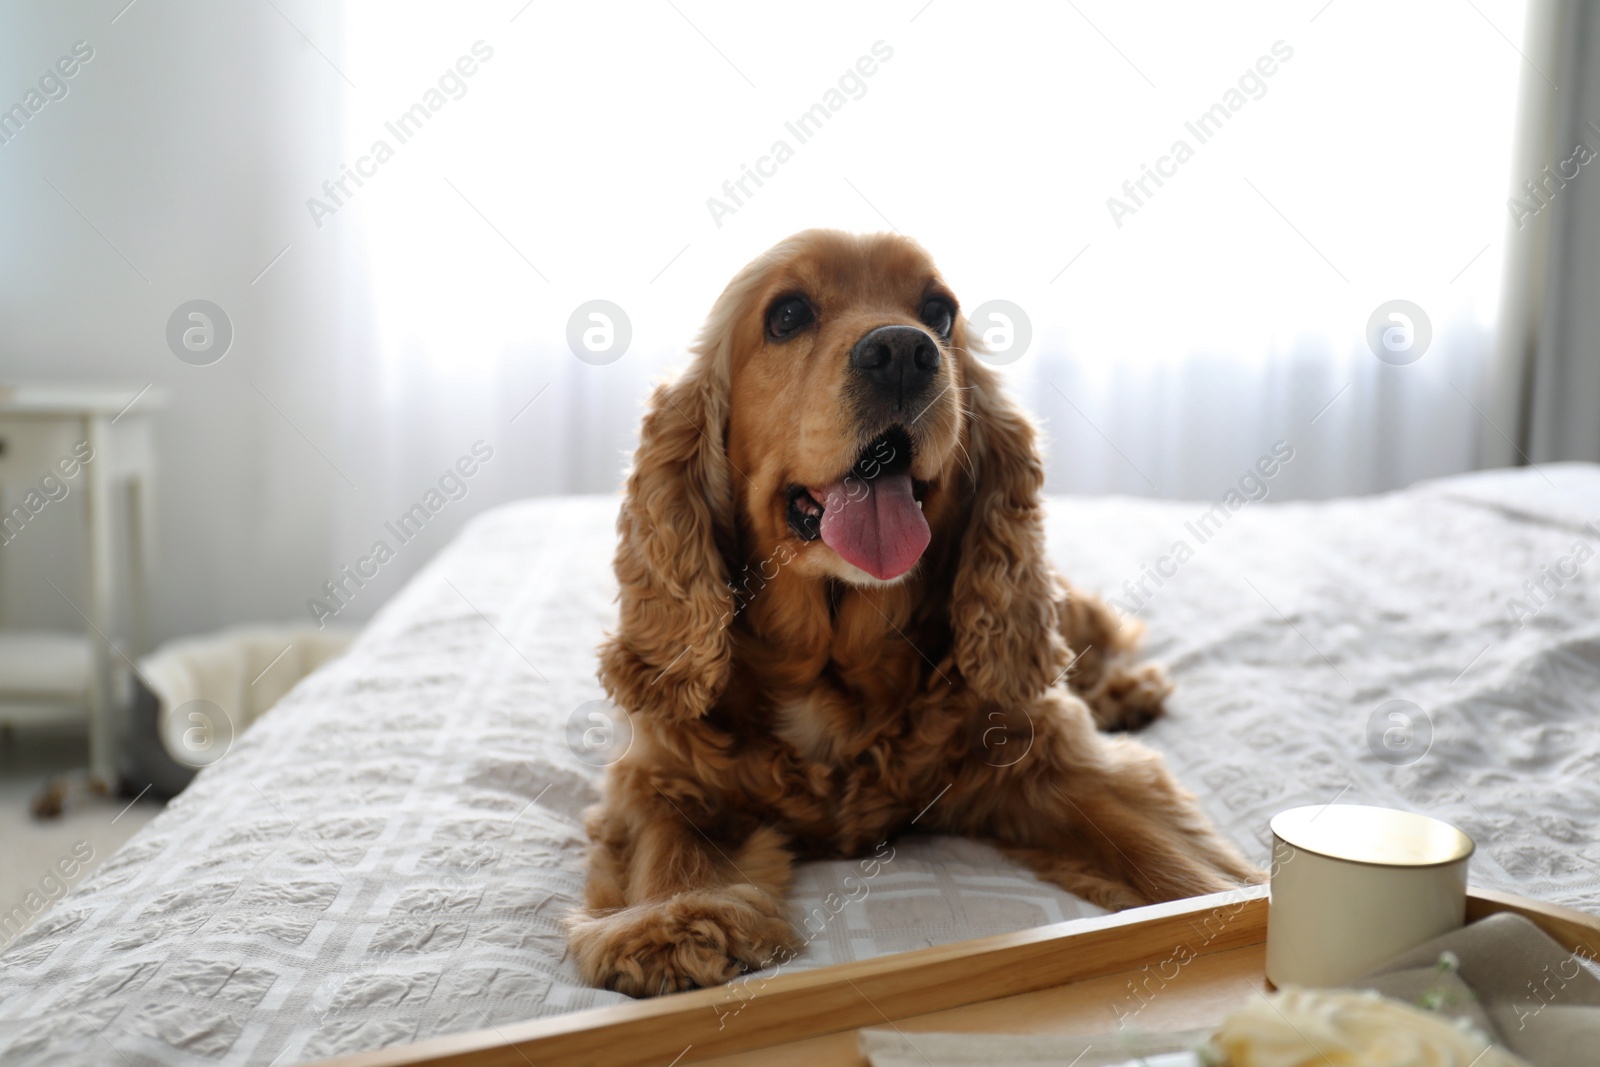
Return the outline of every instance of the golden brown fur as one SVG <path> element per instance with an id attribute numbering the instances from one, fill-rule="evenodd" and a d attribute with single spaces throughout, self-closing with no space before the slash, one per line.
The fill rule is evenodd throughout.
<path id="1" fill-rule="evenodd" d="M 798 942 L 783 912 L 794 859 L 857 855 L 909 829 L 971 835 L 994 843 L 1048 879 L 1105 907 L 1119 908 L 1225 889 L 1260 876 L 1212 827 L 1151 749 L 1097 730 L 1139 727 L 1159 713 L 1170 686 L 1159 668 L 1133 662 L 1138 634 L 1097 599 L 1071 590 L 1046 560 L 1040 502 L 1043 474 L 1032 427 L 978 359 L 957 313 L 925 408 L 911 417 L 912 466 L 932 540 L 910 573 L 888 582 L 869 577 L 819 541 L 798 538 L 787 517 L 789 487 L 821 484 L 847 470 L 880 428 L 859 416 L 846 353 L 869 330 L 889 323 L 916 326 L 929 294 L 955 302 L 924 252 L 905 238 L 808 231 L 784 241 L 737 275 L 715 305 L 684 376 L 653 394 L 619 522 L 620 625 L 602 649 L 600 675 L 610 697 L 633 718 L 634 745 L 610 771 L 604 802 L 589 814 L 592 849 L 585 911 L 570 920 L 571 947 L 587 981 L 639 996 L 713 984 L 780 961 Z M 774 342 L 766 321 L 774 301 L 799 292 L 814 305 L 817 319 L 803 334 Z"/>

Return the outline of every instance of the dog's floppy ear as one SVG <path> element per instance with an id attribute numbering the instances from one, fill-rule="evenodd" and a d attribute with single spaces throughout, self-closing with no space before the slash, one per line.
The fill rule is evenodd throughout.
<path id="1" fill-rule="evenodd" d="M 968 449 L 972 462 L 969 516 L 952 585 L 951 615 L 956 665 L 973 691 L 985 700 L 1013 704 L 1033 698 L 1057 680 L 1071 659 L 1058 627 L 1055 577 L 1046 557 L 1041 497 L 1044 475 L 1031 422 L 1001 390 L 997 375 L 968 355 L 965 361 Z"/>
<path id="2" fill-rule="evenodd" d="M 726 369 L 713 349 L 701 351 L 692 368 L 676 382 L 658 387 L 651 398 L 618 522 L 619 543 L 613 567 L 619 583 L 619 626 L 601 649 L 600 678 L 612 700 L 627 711 L 681 720 L 702 716 L 719 696 L 728 678 L 730 650 L 726 624 L 734 609 L 723 548 L 731 540 L 732 492 L 724 446 L 728 401 Z"/>

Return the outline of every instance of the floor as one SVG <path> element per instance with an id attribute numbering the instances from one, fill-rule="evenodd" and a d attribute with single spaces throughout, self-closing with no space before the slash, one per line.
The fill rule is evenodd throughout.
<path id="1" fill-rule="evenodd" d="M 19 932 L 18 908 L 31 926 L 70 887 L 81 883 L 131 836 L 160 812 L 163 804 L 148 797 L 132 802 L 127 798 L 97 796 L 81 788 L 74 789 L 66 811 L 54 820 L 35 820 L 29 812 L 29 799 L 50 776 L 78 771 L 87 764 L 88 742 L 82 727 L 31 726 L 14 728 L 0 727 L 0 954 Z"/>

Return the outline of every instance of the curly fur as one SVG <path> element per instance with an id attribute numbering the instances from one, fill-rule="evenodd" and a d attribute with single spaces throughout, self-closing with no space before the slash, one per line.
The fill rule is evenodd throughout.
<path id="1" fill-rule="evenodd" d="M 867 579 L 820 542 L 796 539 L 785 520 L 787 486 L 821 483 L 848 466 L 874 432 L 850 407 L 848 346 L 875 325 L 916 324 L 928 293 L 953 299 L 922 249 L 899 236 L 807 231 L 781 243 L 733 279 L 711 313 L 686 374 L 652 395 L 618 523 L 619 624 L 600 652 L 600 677 L 613 701 L 632 715 L 634 745 L 610 771 L 604 801 L 588 814 L 592 846 L 585 909 L 569 921 L 570 945 L 587 981 L 640 997 L 718 983 L 782 960 L 799 945 L 783 911 L 794 859 L 858 855 L 911 828 L 987 839 L 1056 884 L 1112 909 L 1220 890 L 1261 876 L 1215 831 L 1150 748 L 1100 731 L 1137 728 L 1157 715 L 1171 687 L 1160 667 L 1136 663 L 1137 629 L 1057 576 L 1045 554 L 1041 500 L 1043 474 L 1034 429 L 977 359 L 960 316 L 942 350 L 937 397 L 908 425 L 931 543 L 911 573 L 891 583 Z M 817 323 L 800 338 L 775 345 L 765 330 L 771 302 L 799 291 L 817 308 Z"/>

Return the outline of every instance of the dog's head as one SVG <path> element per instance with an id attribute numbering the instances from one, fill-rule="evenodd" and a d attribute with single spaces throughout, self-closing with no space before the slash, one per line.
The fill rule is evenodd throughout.
<path id="1" fill-rule="evenodd" d="M 764 556 L 788 539 L 803 572 L 857 583 L 892 582 L 912 571 L 931 538 L 924 509 L 950 485 L 961 447 L 964 331 L 956 300 L 925 253 L 911 241 L 889 236 L 862 238 L 826 231 L 804 233 L 779 245 L 734 281 L 713 314 L 706 341 L 725 345 L 730 391 L 727 448 L 736 496 L 758 552 Z"/>
<path id="2" fill-rule="evenodd" d="M 717 301 L 696 348 L 696 362 L 680 380 L 657 390 L 645 420 L 619 526 L 620 627 L 602 653 L 602 680 L 624 708 L 691 717 L 707 711 L 726 681 L 730 648 L 727 632 L 751 596 L 778 572 L 868 586 L 919 581 L 948 592 L 956 663 L 970 686 L 995 699 L 1037 692 L 1063 664 L 1038 509 L 1042 473 L 1030 425 L 1002 395 L 990 370 L 972 358 L 957 299 L 918 244 L 897 236 L 808 231 L 783 241 L 738 274 Z M 747 577 L 754 566 L 762 581 L 754 592 Z"/>

